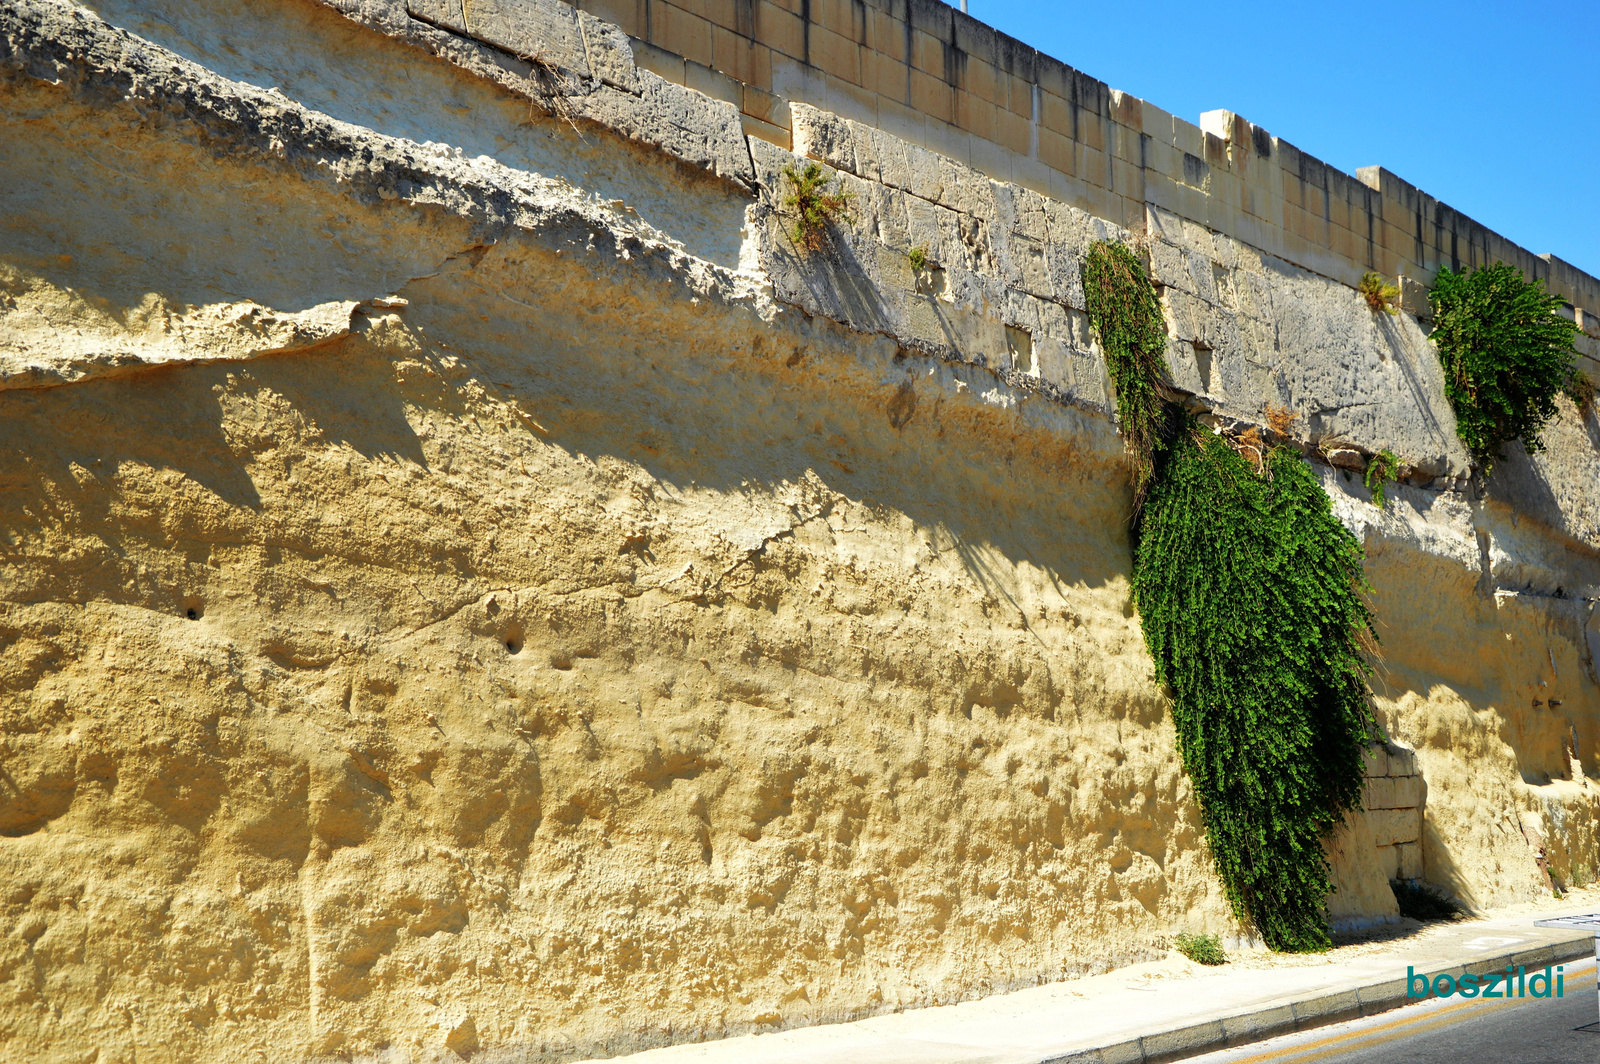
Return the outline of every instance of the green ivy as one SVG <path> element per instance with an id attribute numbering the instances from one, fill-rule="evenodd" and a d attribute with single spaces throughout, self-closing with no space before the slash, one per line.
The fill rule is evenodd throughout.
<path id="1" fill-rule="evenodd" d="M 1159 385 L 1169 373 L 1165 362 L 1166 332 L 1161 308 L 1145 267 L 1131 249 L 1120 243 L 1096 242 L 1091 245 L 1082 271 L 1088 317 L 1106 358 L 1108 370 L 1114 384 L 1121 431 L 1135 461 L 1134 481 L 1137 511 L 1154 469 L 1154 455 L 1159 445 L 1168 411 Z"/>
<path id="2" fill-rule="evenodd" d="M 1545 291 L 1542 281 L 1527 282 L 1518 269 L 1503 262 L 1470 271 L 1441 270 L 1429 296 L 1436 316 L 1432 337 L 1444 368 L 1447 395 L 1455 409 L 1458 432 L 1479 465 L 1488 470 L 1508 442 L 1520 438 L 1529 455 L 1542 449 L 1541 430 L 1557 411 L 1555 396 L 1569 386 L 1574 373 L 1576 325 L 1558 313 L 1563 301 Z"/>
<path id="3" fill-rule="evenodd" d="M 1368 703 L 1362 640 L 1371 635 L 1371 615 L 1363 600 L 1362 552 L 1356 538 L 1332 516 L 1329 499 L 1308 464 L 1289 448 L 1275 448 L 1261 476 L 1223 438 L 1193 425 L 1167 451 L 1147 497 L 1134 566 L 1134 595 L 1159 679 L 1172 689 L 1180 748 L 1228 898 L 1240 920 L 1254 925 L 1273 949 L 1311 952 L 1329 947 L 1324 901 L 1331 888 L 1322 839 L 1348 811 L 1359 807 L 1363 753 L 1376 728 Z"/>
<path id="4" fill-rule="evenodd" d="M 1371 493 L 1373 503 L 1381 509 L 1386 507 L 1386 485 L 1396 478 L 1399 468 L 1399 458 L 1390 450 L 1384 449 L 1370 461 L 1364 474 L 1364 482 Z"/>
<path id="5" fill-rule="evenodd" d="M 1170 687 L 1181 756 L 1196 794 L 1211 851 L 1235 915 L 1276 950 L 1313 952 L 1330 946 L 1324 903 L 1331 888 L 1323 838 L 1360 800 L 1363 752 L 1377 728 L 1368 704 L 1363 643 L 1373 637 L 1359 543 L 1332 515 L 1330 502 L 1311 469 L 1291 448 L 1274 448 L 1260 473 L 1221 437 L 1202 428 L 1163 397 L 1165 330 L 1152 284 L 1132 251 L 1118 244 L 1092 245 L 1084 271 L 1086 303 L 1114 382 L 1122 431 L 1135 457 L 1136 496 L 1143 499 L 1135 529 L 1133 593 L 1159 680 Z"/>

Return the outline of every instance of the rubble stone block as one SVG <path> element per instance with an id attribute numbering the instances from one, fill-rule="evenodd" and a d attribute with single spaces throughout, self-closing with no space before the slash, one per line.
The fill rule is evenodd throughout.
<path id="1" fill-rule="evenodd" d="M 466 7 L 463 31 L 468 35 L 523 57 L 536 57 L 582 75 L 590 74 L 583 38 L 574 8 L 557 0 L 476 0 Z M 440 13 L 454 22 L 462 22 L 461 17 Z"/>

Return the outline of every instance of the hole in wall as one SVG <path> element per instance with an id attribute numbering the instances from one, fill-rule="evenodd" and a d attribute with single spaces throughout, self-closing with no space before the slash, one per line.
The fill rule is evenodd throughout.
<path id="1" fill-rule="evenodd" d="M 1213 353 L 1211 347 L 1201 342 L 1197 341 L 1192 344 L 1202 387 L 1202 393 L 1209 395 L 1212 391 Z"/>
<path id="2" fill-rule="evenodd" d="M 181 601 L 181 608 L 186 619 L 193 621 L 199 620 L 204 614 L 204 606 L 202 600 L 196 596 L 188 596 Z"/>
<path id="3" fill-rule="evenodd" d="M 1006 328 L 1006 341 L 1012 369 L 1020 373 L 1031 374 L 1035 373 L 1031 335 L 1027 330 L 1009 325 Z"/>
<path id="4" fill-rule="evenodd" d="M 508 653 L 514 655 L 519 654 L 524 647 L 524 633 L 521 627 L 517 625 L 511 625 L 502 633 L 502 641 Z"/>

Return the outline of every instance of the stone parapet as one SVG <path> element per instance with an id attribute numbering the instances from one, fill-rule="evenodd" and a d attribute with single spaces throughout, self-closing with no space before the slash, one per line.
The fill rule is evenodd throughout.
<path id="1" fill-rule="evenodd" d="M 1589 336 L 1600 337 L 1600 280 L 1556 257 L 1533 254 L 1378 166 L 1347 175 L 1230 111 L 1208 111 L 1197 126 L 1046 55 L 937 0 L 859 0 L 855 3 L 749 0 L 707 5 L 688 0 L 578 0 L 577 7 L 618 26 L 634 39 L 637 62 L 667 80 L 735 105 L 747 132 L 789 149 L 795 135 L 791 104 L 802 103 L 881 129 L 1003 181 L 1017 184 L 1133 230 L 1144 230 L 1147 209 L 1155 206 L 1218 231 L 1299 266 L 1352 285 L 1368 270 L 1427 285 L 1441 266 L 1472 267 L 1502 259 L 1543 280 L 1573 307 Z M 494 5 L 471 4 L 472 33 L 491 33 L 529 0 L 498 0 Z M 413 0 L 412 11 L 435 5 L 461 10 L 452 0 Z"/>

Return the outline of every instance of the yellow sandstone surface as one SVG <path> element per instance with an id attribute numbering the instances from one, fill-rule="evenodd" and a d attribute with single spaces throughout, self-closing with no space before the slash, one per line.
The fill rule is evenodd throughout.
<path id="1" fill-rule="evenodd" d="M 979 364 L 944 361 L 774 301 L 760 274 L 683 248 L 738 246 L 740 199 L 723 183 L 587 128 L 585 150 L 706 230 L 671 247 L 607 242 L 649 229 L 615 204 L 552 184 L 536 194 L 586 214 L 508 227 L 491 240 L 447 203 L 361 196 L 30 77 L 0 81 L 0 172 L 7 173 L 0 271 L 0 1057 L 41 1062 L 240 1062 L 400 1054 L 562 1059 L 948 1001 L 1159 957 L 1177 930 L 1234 934 L 1130 599 L 1127 467 L 1115 428 L 1102 414 L 1030 392 Z M 1381 718 L 1425 775 L 1427 877 L 1486 907 L 1545 892 L 1529 831 L 1562 878 L 1595 869 L 1595 792 L 1565 761 L 1569 732 L 1593 772 L 1600 708 L 1581 617 L 1480 587 L 1473 521 L 1514 542 L 1512 508 L 1401 487 L 1387 513 L 1348 495 L 1328 472 L 1341 515 L 1364 530 L 1384 655 L 1373 682 Z M 1364 821 L 1334 842 L 1337 918 L 1381 921 L 1395 912 Z M 515 100 L 419 57 L 417 78 L 449 78 L 503 110 Z M 567 137 L 563 123 L 531 116 L 521 137 Z M 1522 520 L 1529 543 L 1561 539 Z"/>

